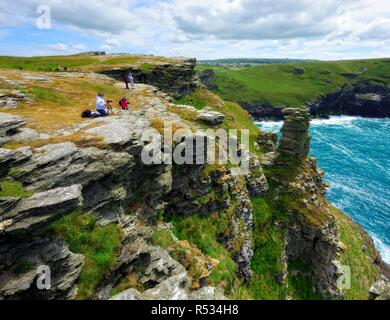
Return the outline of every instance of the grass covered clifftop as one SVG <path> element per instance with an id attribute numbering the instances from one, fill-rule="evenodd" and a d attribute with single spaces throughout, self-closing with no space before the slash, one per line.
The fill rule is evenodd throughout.
<path id="1" fill-rule="evenodd" d="M 156 64 L 173 63 L 183 63 L 183 60 L 179 58 L 173 58 L 159 57 L 148 55 L 119 54 L 105 55 L 77 54 L 76 55 L 60 56 L 25 57 L 0 56 L 0 69 L 13 69 L 29 71 L 44 71 L 46 72 L 57 71 L 57 66 L 68 68 L 68 71 L 86 72 L 91 71 L 98 72 L 115 67 L 118 68 L 131 66 L 134 67 L 141 67 L 141 69 L 147 69 Z"/>
<path id="2" fill-rule="evenodd" d="M 216 88 L 214 92 L 224 99 L 242 104 L 247 103 L 251 104 L 280 105 L 292 107 L 300 107 L 318 98 L 322 95 L 338 91 L 342 86 L 364 81 L 374 85 L 389 87 L 390 81 L 390 59 L 375 59 L 373 60 L 339 61 L 330 62 L 316 61 L 311 62 L 271 65 L 265 65 L 243 68 L 232 68 L 200 65 L 196 68 L 200 71 L 211 69 L 216 73 Z"/>

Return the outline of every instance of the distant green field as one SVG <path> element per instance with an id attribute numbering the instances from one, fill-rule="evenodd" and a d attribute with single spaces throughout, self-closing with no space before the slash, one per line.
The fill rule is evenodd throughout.
<path id="1" fill-rule="evenodd" d="M 232 68 L 201 65 L 197 66 L 198 72 L 207 69 L 213 69 L 217 75 L 216 80 L 217 89 L 214 91 L 225 100 L 241 103 L 266 104 L 300 107 L 320 96 L 337 90 L 344 85 L 364 81 L 383 86 L 390 86 L 390 59 L 378 59 L 374 60 L 341 61 L 331 62 L 313 61 L 304 63 L 294 64 L 265 65 L 243 68 Z"/>

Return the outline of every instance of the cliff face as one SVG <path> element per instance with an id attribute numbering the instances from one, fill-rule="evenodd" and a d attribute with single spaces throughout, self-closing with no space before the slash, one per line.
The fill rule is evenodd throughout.
<path id="1" fill-rule="evenodd" d="M 322 117 L 332 115 L 346 115 L 368 117 L 379 118 L 390 117 L 390 89 L 385 86 L 371 84 L 362 82 L 349 86 L 344 86 L 339 90 L 330 94 L 324 95 L 312 102 L 308 103 L 306 107 L 310 110 L 311 115 L 318 117 Z M 242 103 L 241 105 L 256 119 L 283 119 L 283 111 L 284 107 L 270 104 L 260 104 Z"/>
<path id="2" fill-rule="evenodd" d="M 130 71 L 132 72 L 134 79 L 136 83 L 142 83 L 154 86 L 175 98 L 180 98 L 191 93 L 196 88 L 196 84 L 194 83 L 195 77 L 195 69 L 196 59 L 183 59 L 182 61 L 175 64 L 171 63 L 147 64 L 138 67 L 132 66 L 121 68 L 108 69 L 100 71 L 101 73 L 117 80 L 122 80 L 125 74 Z"/>
<path id="3" fill-rule="evenodd" d="M 309 109 L 314 116 L 335 115 L 347 115 L 367 117 L 374 117 L 379 118 L 390 117 L 390 89 L 382 86 L 363 83 L 359 83 L 349 87 L 343 87 L 340 91 L 324 96 L 313 103 L 309 104 Z"/>

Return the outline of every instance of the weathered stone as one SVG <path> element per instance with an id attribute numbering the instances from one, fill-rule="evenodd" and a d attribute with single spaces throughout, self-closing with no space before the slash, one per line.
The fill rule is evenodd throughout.
<path id="1" fill-rule="evenodd" d="M 20 300 L 31 299 L 35 300 L 60 299 L 70 299 L 74 298 L 77 292 L 76 282 L 81 272 L 84 262 L 83 256 L 70 252 L 63 239 L 57 238 L 32 238 L 30 241 L 13 243 L 0 246 L 0 300 Z M 37 273 L 37 269 L 41 266 L 47 266 L 50 268 L 51 282 L 51 288 L 48 290 L 39 290 L 36 285 Z"/>
<path id="2" fill-rule="evenodd" d="M 75 185 L 70 187 L 54 189 L 46 192 L 38 193 L 26 199 L 21 200 L 14 208 L 7 212 L 3 213 L 1 217 L 3 221 L 8 221 L 9 224 L 0 229 L 0 237 L 11 235 L 14 236 L 23 236 L 27 234 L 31 234 L 34 229 L 41 227 L 45 225 L 54 219 L 75 209 L 81 206 L 82 198 L 80 185 Z"/>
<path id="3" fill-rule="evenodd" d="M 204 86 L 210 90 L 214 90 L 216 87 L 215 80 L 216 82 L 216 77 L 215 72 L 211 69 L 205 69 L 207 70 L 203 70 L 199 75 L 199 79 Z"/>
<path id="4" fill-rule="evenodd" d="M 213 111 L 205 110 L 199 110 L 197 113 L 197 119 L 207 124 L 212 125 L 218 125 L 223 123 L 224 119 L 224 115 L 221 113 Z"/>
<path id="5" fill-rule="evenodd" d="M 309 152 L 310 146 L 310 139 L 308 130 L 310 125 L 310 115 L 308 111 L 304 109 L 289 108 L 282 111 L 285 116 L 284 124 L 282 128 L 282 135 L 278 149 L 279 153 L 283 155 L 293 156 L 298 158 L 307 156 Z"/>
<path id="6" fill-rule="evenodd" d="M 10 135 L 17 129 L 25 125 L 25 122 L 23 118 L 18 116 L 11 115 L 4 113 L 0 113 L 0 139 L 6 136 L 6 135 Z"/>
<path id="7" fill-rule="evenodd" d="M 382 277 L 384 278 L 382 279 L 377 282 L 371 287 L 369 291 L 371 300 L 390 300 L 390 282 L 386 277 Z"/>
<path id="8" fill-rule="evenodd" d="M 137 118 L 131 115 L 121 115 L 121 117 L 116 117 L 116 116 L 105 118 L 102 125 L 87 130 L 87 134 L 88 133 L 103 137 L 105 143 L 112 145 L 118 145 L 123 146 L 128 144 L 135 140 L 139 139 L 143 131 L 150 127 L 150 122 L 143 118 Z"/>

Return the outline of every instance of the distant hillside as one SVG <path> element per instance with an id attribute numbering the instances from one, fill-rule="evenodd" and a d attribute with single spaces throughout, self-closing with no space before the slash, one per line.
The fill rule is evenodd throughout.
<path id="1" fill-rule="evenodd" d="M 374 85 L 389 87 L 390 79 L 390 59 L 378 59 L 374 60 L 339 61 L 331 62 L 311 61 L 304 63 L 274 64 L 262 65 L 245 68 L 232 68 L 217 66 L 198 65 L 198 71 L 212 69 L 216 74 L 214 91 L 224 99 L 242 104 L 263 104 L 299 107 L 323 95 L 339 90 L 342 86 L 359 82 L 365 82 Z"/>
<path id="2" fill-rule="evenodd" d="M 200 60 L 199 59 L 198 64 L 202 65 L 223 66 L 250 66 L 268 64 L 275 64 L 298 63 L 302 63 L 307 62 L 312 60 L 290 59 L 267 59 L 245 58 L 241 58 L 239 59 L 227 59 L 205 60 Z"/>

